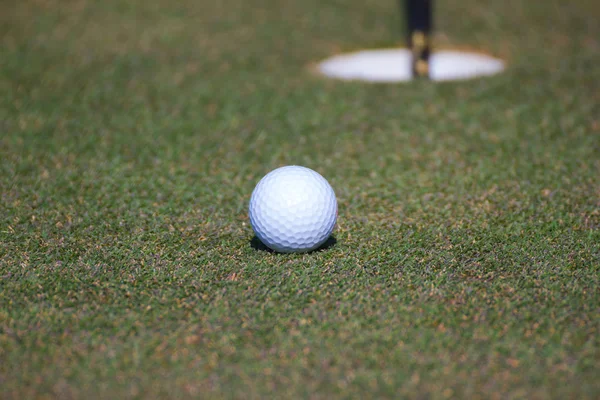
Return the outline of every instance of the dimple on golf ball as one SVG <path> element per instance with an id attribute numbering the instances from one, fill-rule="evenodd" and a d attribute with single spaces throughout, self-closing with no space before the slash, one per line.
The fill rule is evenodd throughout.
<path id="1" fill-rule="evenodd" d="M 284 253 L 301 252 L 307 252 L 316 249 L 326 242 L 334 229 L 337 217 L 337 202 L 335 194 L 329 183 L 318 173 L 308 168 L 300 166 L 285 166 L 272 171 L 262 178 L 253 191 L 249 206 L 249 216 L 252 227 L 257 237 L 268 247 L 275 251 Z"/>

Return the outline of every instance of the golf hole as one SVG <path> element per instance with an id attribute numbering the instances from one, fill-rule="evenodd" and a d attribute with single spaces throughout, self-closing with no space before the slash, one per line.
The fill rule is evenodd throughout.
<path id="1" fill-rule="evenodd" d="M 343 80 L 387 83 L 404 82 L 412 80 L 411 67 L 411 52 L 407 49 L 380 49 L 376 50 L 366 50 L 333 56 L 321 62 L 316 66 L 319 73 L 327 77 Z M 430 78 L 434 81 L 445 81 L 464 80 L 494 75 L 504 71 L 505 65 L 502 60 L 481 53 L 443 50 L 431 53 L 429 65 L 430 71 Z"/>

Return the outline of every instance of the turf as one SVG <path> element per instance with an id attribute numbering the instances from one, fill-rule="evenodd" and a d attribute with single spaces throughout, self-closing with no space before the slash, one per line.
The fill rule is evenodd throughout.
<path id="1" fill-rule="evenodd" d="M 372 85 L 329 81 L 311 74 L 310 64 L 339 52 L 402 44 L 404 30 L 396 1 L 238 0 L 211 1 L 123 0 L 24 0 L 0 5 L 0 398 L 310 397 L 315 398 L 598 398 L 600 353 L 600 3 L 589 1 L 445 1 L 436 3 L 436 46 L 484 50 L 508 61 L 507 73 L 492 78 L 445 84 Z M 270 170 L 288 164 L 301 164 L 321 172 L 335 188 L 339 204 L 339 224 L 328 247 L 309 255 L 279 255 L 265 251 L 254 241 L 246 206 L 255 183 Z"/>

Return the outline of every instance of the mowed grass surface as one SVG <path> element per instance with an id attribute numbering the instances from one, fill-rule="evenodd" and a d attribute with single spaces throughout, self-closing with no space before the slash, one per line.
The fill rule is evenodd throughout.
<path id="1" fill-rule="evenodd" d="M 591 1 L 445 1 L 436 3 L 437 45 L 488 51 L 509 61 L 509 71 L 494 78 L 446 84 L 369 85 L 328 81 L 310 74 L 308 65 L 337 52 L 402 44 L 401 21 L 395 1 L 239 0 L 209 1 L 27 0 L 0 5 L 0 398 L 124 398 L 209 397 L 548 398 L 598 398 L 600 263 L 600 6 Z M 332 248 L 306 255 L 280 255 L 254 249 L 246 208 L 253 187 L 266 172 L 285 164 L 301 164 L 321 172 L 335 188 L 339 203 L 339 222 Z"/>

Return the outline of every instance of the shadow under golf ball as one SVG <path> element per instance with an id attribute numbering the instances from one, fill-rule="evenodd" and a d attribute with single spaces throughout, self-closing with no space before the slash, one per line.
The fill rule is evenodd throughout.
<path id="1" fill-rule="evenodd" d="M 265 245 L 264 245 L 255 234 L 250 241 L 250 247 L 258 251 L 263 251 L 271 253 L 282 254 L 287 254 L 285 253 L 280 253 L 276 252 Z M 317 252 L 324 251 L 336 245 L 337 244 L 337 240 L 334 235 L 331 235 L 321 246 L 316 249 L 311 251 L 303 254 L 309 254 Z"/>

